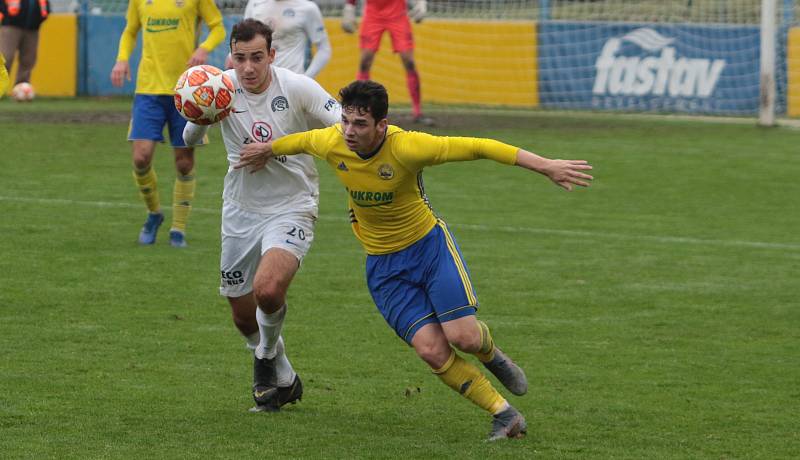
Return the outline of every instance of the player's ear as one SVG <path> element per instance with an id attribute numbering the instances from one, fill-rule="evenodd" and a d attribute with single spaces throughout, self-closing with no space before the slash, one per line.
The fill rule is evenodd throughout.
<path id="1" fill-rule="evenodd" d="M 376 128 L 381 131 L 386 129 L 389 123 L 387 118 L 384 118 L 382 119 L 376 123 Z"/>
<path id="2" fill-rule="evenodd" d="M 274 61 L 276 53 L 276 51 L 274 48 L 270 48 L 268 55 L 269 55 L 269 62 L 271 65 Z"/>

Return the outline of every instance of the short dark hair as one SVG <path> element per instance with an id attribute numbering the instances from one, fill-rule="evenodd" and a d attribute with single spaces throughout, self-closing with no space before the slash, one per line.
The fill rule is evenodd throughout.
<path id="1" fill-rule="evenodd" d="M 342 108 L 354 108 L 363 113 L 370 113 L 376 122 L 386 118 L 388 111 L 388 94 L 384 86 L 372 80 L 359 80 L 351 83 L 339 91 L 339 95 Z"/>
<path id="2" fill-rule="evenodd" d="M 255 38 L 256 35 L 262 35 L 265 39 L 267 43 L 267 51 L 271 48 L 273 30 L 269 26 L 255 19 L 247 18 L 234 25 L 231 33 L 229 45 L 232 49 L 233 44 L 240 41 L 245 42 L 249 41 Z"/>

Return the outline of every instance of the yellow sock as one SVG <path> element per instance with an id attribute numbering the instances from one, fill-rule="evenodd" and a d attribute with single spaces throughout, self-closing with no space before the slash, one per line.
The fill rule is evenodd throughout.
<path id="1" fill-rule="evenodd" d="M 145 203 L 149 212 L 154 213 L 160 211 L 160 203 L 157 185 L 157 176 L 153 166 L 149 166 L 144 169 L 140 170 L 134 167 L 133 176 L 137 185 L 141 197 Z"/>
<path id="2" fill-rule="evenodd" d="M 439 369 L 433 371 L 444 383 L 483 409 L 493 414 L 497 412 L 506 404 L 506 400 L 496 391 L 486 377 L 473 365 L 461 358 L 455 351 L 451 350 L 451 355 L 447 362 Z"/>
<path id="3" fill-rule="evenodd" d="M 477 320 L 480 329 L 481 339 L 481 348 L 474 354 L 481 362 L 485 363 L 491 361 L 494 357 L 495 346 L 491 334 L 487 325 L 483 321 Z"/>
<path id="4" fill-rule="evenodd" d="M 185 233 L 188 217 L 192 207 L 191 203 L 194 197 L 196 181 L 195 182 L 194 168 L 187 175 L 178 175 L 176 178 L 173 193 L 173 219 L 171 229 L 180 231 Z"/>

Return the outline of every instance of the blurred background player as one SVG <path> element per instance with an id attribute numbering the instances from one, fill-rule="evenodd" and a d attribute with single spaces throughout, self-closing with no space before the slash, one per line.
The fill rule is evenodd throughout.
<path id="1" fill-rule="evenodd" d="M 164 219 L 160 204 L 156 173 L 152 164 L 156 143 L 164 140 L 163 129 L 167 125 L 174 152 L 177 175 L 173 190 L 173 212 L 169 243 L 175 247 L 186 247 L 185 231 L 195 191 L 194 150 L 183 143 L 182 133 L 186 122 L 174 107 L 173 94 L 176 81 L 186 68 L 205 63 L 209 53 L 226 37 L 222 15 L 213 0 L 131 0 L 128 5 L 126 26 L 121 36 L 117 61 L 111 72 L 112 85 L 121 87 L 126 79 L 131 80 L 129 58 L 135 48 L 138 31 L 143 30 L 143 43 L 142 58 L 139 65 L 128 140 L 132 141 L 133 173 L 137 186 L 149 212 L 139 235 L 139 244 L 154 244 L 158 230 Z M 208 25 L 209 33 L 208 38 L 195 49 L 196 37 L 199 17 Z"/>
<path id="2" fill-rule="evenodd" d="M 271 65 L 277 52 L 271 42 L 272 31 L 260 21 L 251 18 L 234 25 L 230 40 L 233 69 L 225 71 L 234 81 L 238 93 L 231 114 L 221 121 L 221 130 L 230 165 L 224 181 L 221 247 L 221 294 L 226 296 L 231 306 L 234 323 L 254 351 L 253 395 L 256 405 L 254 411 L 275 411 L 302 396 L 302 384 L 287 357 L 281 331 L 288 308 L 286 298 L 290 284 L 313 241 L 319 201 L 319 180 L 313 157 L 302 155 L 272 161 L 251 172 L 233 168 L 243 147 L 252 143 L 264 143 L 291 133 L 307 130 L 309 121 L 329 126 L 340 120 L 340 106 L 318 83 L 304 75 Z M 188 146 L 201 142 L 208 128 L 188 122 L 183 135 Z"/>
<path id="3" fill-rule="evenodd" d="M 319 7 L 314 2 L 307 0 L 248 0 L 243 17 L 256 19 L 270 27 L 273 31 L 272 40 L 272 47 L 276 52 L 273 64 L 313 78 L 326 66 L 332 55 L 332 49 Z M 233 68 L 230 54 L 226 61 L 226 68 Z M 316 49 L 312 54 L 311 45 Z"/>
<path id="4" fill-rule="evenodd" d="M 487 325 L 475 317 L 478 305 L 467 267 L 454 237 L 444 222 L 434 214 L 424 190 L 422 176 L 423 167 L 458 161 L 491 159 L 504 164 L 517 166 L 540 173 L 562 188 L 572 190 L 573 186 L 588 186 L 590 165 L 584 160 L 552 160 L 491 139 L 434 136 L 417 132 L 408 132 L 387 123 L 388 97 L 384 86 L 372 81 L 355 81 L 339 92 L 342 109 L 341 123 L 329 128 L 288 135 L 272 143 L 247 145 L 242 148 L 240 162 L 234 168 L 258 169 L 273 155 L 289 156 L 306 152 L 319 158 L 336 170 L 337 176 L 349 192 L 350 219 L 354 232 L 367 253 L 366 267 L 368 288 L 380 312 L 399 337 L 413 347 L 418 355 L 446 385 L 494 416 L 489 441 L 522 436 L 526 431 L 526 420 L 492 385 L 478 368 L 461 357 L 453 348 L 475 356 L 512 394 L 521 395 L 527 392 L 527 380 L 523 371 L 495 345 Z"/>
<path id="5" fill-rule="evenodd" d="M 6 71 L 10 71 L 15 55 L 17 55 L 18 63 L 15 85 L 21 83 L 30 83 L 32 71 L 36 64 L 40 26 L 47 18 L 51 10 L 50 0 L 0 0 L 0 39 L 0 53 L 4 54 Z"/>
<path id="6" fill-rule="evenodd" d="M 4 56 L 0 52 L 0 99 L 5 95 L 8 89 L 9 83 L 9 76 L 7 70 L 5 66 L 5 61 Z"/>
<path id="7" fill-rule="evenodd" d="M 412 116 L 414 122 L 429 126 L 433 124 L 433 120 L 423 115 L 421 108 L 421 87 L 420 78 L 415 66 L 413 36 L 409 16 L 417 23 L 421 22 L 427 12 L 427 5 L 426 0 L 416 0 L 411 11 L 407 12 L 407 5 L 405 0 L 366 0 L 359 32 L 359 45 L 361 53 L 357 80 L 369 80 L 371 68 L 380 45 L 381 38 L 384 32 L 389 32 L 391 39 L 393 51 L 399 55 L 405 70 L 407 85 L 412 104 Z M 355 32 L 356 26 L 355 14 L 356 0 L 346 0 L 343 11 L 342 27 L 345 32 L 351 33 Z"/>

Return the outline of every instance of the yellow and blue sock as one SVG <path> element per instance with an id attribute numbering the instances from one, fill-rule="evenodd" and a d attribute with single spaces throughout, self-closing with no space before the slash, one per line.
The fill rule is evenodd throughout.
<path id="1" fill-rule="evenodd" d="M 157 185 L 157 176 L 155 170 L 152 166 L 148 166 L 143 169 L 134 168 L 133 175 L 139 191 L 140 196 L 145 203 L 149 212 L 155 213 L 160 211 L 160 203 Z"/>
<path id="2" fill-rule="evenodd" d="M 507 408 L 508 404 L 504 397 L 497 392 L 486 377 L 473 365 L 462 358 L 452 349 L 451 354 L 444 366 L 433 371 L 446 385 L 488 412 L 495 414 Z"/>
<path id="3" fill-rule="evenodd" d="M 489 362 L 494 358 L 495 352 L 495 346 L 491 334 L 487 325 L 483 321 L 477 320 L 480 329 L 481 341 L 480 349 L 473 354 L 482 362 L 485 363 Z"/>
<path id="4" fill-rule="evenodd" d="M 185 233 L 188 219 L 192 206 L 192 202 L 195 192 L 196 184 L 194 168 L 188 174 L 184 175 L 179 174 L 176 178 L 173 193 L 173 218 L 171 230 L 176 230 Z"/>

